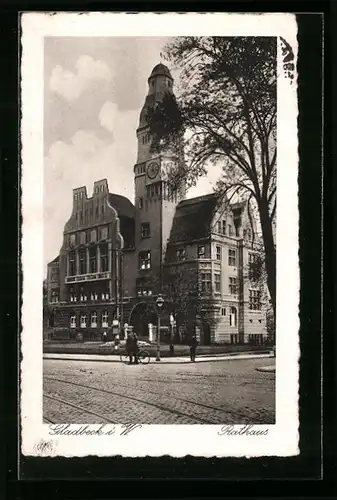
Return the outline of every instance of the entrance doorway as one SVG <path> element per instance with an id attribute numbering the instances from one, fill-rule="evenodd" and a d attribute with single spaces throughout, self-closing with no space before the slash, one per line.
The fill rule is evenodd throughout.
<path id="1" fill-rule="evenodd" d="M 138 337 L 144 337 L 148 338 L 149 334 L 148 324 L 150 323 L 157 326 L 157 314 L 155 310 L 155 306 L 153 304 L 149 304 L 145 302 L 140 302 L 134 306 L 130 314 L 128 324 L 133 327 Z"/>

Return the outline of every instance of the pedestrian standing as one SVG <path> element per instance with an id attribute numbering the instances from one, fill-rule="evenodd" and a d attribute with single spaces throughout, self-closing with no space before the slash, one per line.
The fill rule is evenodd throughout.
<path id="1" fill-rule="evenodd" d="M 139 349 L 138 342 L 138 338 L 136 332 L 133 335 L 133 349 L 134 363 L 137 364 L 138 364 L 138 353 Z"/>
<path id="2" fill-rule="evenodd" d="M 126 341 L 126 350 L 129 357 L 129 364 L 132 364 L 134 347 L 134 340 L 130 333 L 129 332 Z"/>
<path id="3" fill-rule="evenodd" d="M 191 340 L 190 343 L 190 358 L 191 362 L 195 362 L 196 352 L 196 350 L 198 343 L 195 335 L 193 335 Z"/>

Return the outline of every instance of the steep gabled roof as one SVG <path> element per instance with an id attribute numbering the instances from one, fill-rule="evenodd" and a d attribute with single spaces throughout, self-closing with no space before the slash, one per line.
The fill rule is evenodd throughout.
<path id="1" fill-rule="evenodd" d="M 206 237 L 210 234 L 210 230 L 213 217 L 216 211 L 218 198 L 215 192 L 207 195 L 182 201 L 177 205 L 169 240 L 169 243 L 184 241 Z"/>
<path id="2" fill-rule="evenodd" d="M 128 198 L 125 197 L 120 195 L 109 193 L 109 202 L 113 208 L 115 208 L 118 214 L 118 216 L 122 216 L 127 217 L 134 219 L 135 217 L 135 207 Z"/>
<path id="3" fill-rule="evenodd" d="M 56 258 L 48 263 L 48 265 L 54 264 L 59 262 L 59 256 L 56 257 Z"/>

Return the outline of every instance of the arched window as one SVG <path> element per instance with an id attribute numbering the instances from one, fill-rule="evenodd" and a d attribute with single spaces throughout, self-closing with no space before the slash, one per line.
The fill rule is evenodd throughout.
<path id="1" fill-rule="evenodd" d="M 237 326 L 237 309 L 235 307 L 231 307 L 230 310 L 230 318 L 229 316 L 230 322 L 230 326 Z"/>

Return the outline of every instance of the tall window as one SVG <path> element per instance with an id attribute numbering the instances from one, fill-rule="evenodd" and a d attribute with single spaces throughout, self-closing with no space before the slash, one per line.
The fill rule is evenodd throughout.
<path id="1" fill-rule="evenodd" d="M 80 321 L 80 327 L 82 328 L 86 328 L 86 323 L 87 319 L 85 314 L 83 314 L 82 316 L 81 314 Z"/>
<path id="2" fill-rule="evenodd" d="M 81 232 L 80 235 L 80 244 L 84 245 L 86 242 L 86 234 L 85 232 Z"/>
<path id="3" fill-rule="evenodd" d="M 92 301 L 98 300 L 98 293 L 95 291 L 91 293 L 90 298 Z"/>
<path id="4" fill-rule="evenodd" d="M 220 233 L 221 233 L 221 221 L 218 221 L 217 224 L 217 232 Z"/>
<path id="5" fill-rule="evenodd" d="M 211 273 L 209 272 L 205 273 L 201 273 L 201 291 L 204 292 L 208 293 L 212 291 Z"/>
<path id="6" fill-rule="evenodd" d="M 237 278 L 235 277 L 230 277 L 229 280 L 229 293 L 232 295 L 236 295 L 237 293 Z"/>
<path id="7" fill-rule="evenodd" d="M 249 309 L 254 310 L 261 310 L 261 291 L 259 290 L 249 290 Z"/>
<path id="8" fill-rule="evenodd" d="M 248 255 L 249 271 L 249 279 L 252 281 L 258 281 L 261 276 L 262 272 L 262 262 L 261 257 L 259 254 L 255 253 L 249 253 Z"/>
<path id="9" fill-rule="evenodd" d="M 91 315 L 91 327 L 96 328 L 97 326 L 97 314 L 96 312 L 92 312 Z"/>
<path id="10" fill-rule="evenodd" d="M 221 308 L 221 314 L 222 316 L 226 316 L 226 308 L 222 307 L 224 308 Z"/>
<path id="11" fill-rule="evenodd" d="M 80 294 L 80 301 L 84 302 L 87 301 L 87 295 L 83 287 L 81 287 Z"/>
<path id="12" fill-rule="evenodd" d="M 90 268 L 90 273 L 95 273 L 97 270 L 97 262 L 96 251 L 96 247 L 93 247 L 89 249 Z"/>
<path id="13" fill-rule="evenodd" d="M 143 197 L 140 197 L 138 201 L 138 205 L 139 209 L 142 209 L 143 207 Z"/>
<path id="14" fill-rule="evenodd" d="M 103 328 L 107 328 L 108 326 L 108 312 L 106 311 L 105 310 L 102 314 L 102 326 Z"/>
<path id="15" fill-rule="evenodd" d="M 142 239 L 150 237 L 150 223 L 148 222 L 146 222 L 141 224 L 141 237 Z"/>
<path id="16" fill-rule="evenodd" d="M 77 296 L 75 291 L 74 288 L 71 287 L 69 291 L 69 298 L 70 302 L 76 302 L 77 300 Z"/>
<path id="17" fill-rule="evenodd" d="M 81 249 L 79 252 L 79 274 L 84 275 L 82 274 L 86 274 L 86 251 L 85 249 Z"/>
<path id="18" fill-rule="evenodd" d="M 251 240 L 252 236 L 251 229 L 247 229 L 247 239 L 250 240 Z"/>
<path id="19" fill-rule="evenodd" d="M 51 302 L 54 303 L 58 302 L 59 298 L 58 292 L 54 290 L 53 290 L 51 294 Z"/>
<path id="20" fill-rule="evenodd" d="M 100 250 L 100 257 L 101 263 L 100 261 L 101 267 L 100 265 L 101 272 L 105 272 L 108 271 L 108 248 L 106 244 L 105 245 L 101 245 Z"/>
<path id="21" fill-rule="evenodd" d="M 97 238 L 97 234 L 96 229 L 94 229 L 91 231 L 90 238 L 90 242 L 96 242 Z"/>
<path id="22" fill-rule="evenodd" d="M 228 235 L 231 236 L 233 235 L 233 232 L 232 225 L 228 225 Z"/>
<path id="23" fill-rule="evenodd" d="M 198 246 L 198 259 L 202 259 L 205 258 L 205 246 Z"/>
<path id="24" fill-rule="evenodd" d="M 235 307 L 231 307 L 230 310 L 230 326 L 237 326 L 237 309 Z"/>
<path id="25" fill-rule="evenodd" d="M 236 250 L 232 249 L 229 249 L 228 254 L 228 265 L 231 266 L 236 266 Z"/>
<path id="26" fill-rule="evenodd" d="M 103 227 L 101 228 L 100 229 L 100 240 L 104 240 L 108 239 L 108 229 L 107 227 Z"/>
<path id="27" fill-rule="evenodd" d="M 224 219 L 222 222 L 222 232 L 225 236 L 226 232 L 226 222 Z"/>
<path id="28" fill-rule="evenodd" d="M 76 273 L 76 255 L 74 251 L 73 251 L 69 253 L 69 274 L 70 276 L 74 276 Z"/>
<path id="29" fill-rule="evenodd" d="M 151 267 L 151 252 L 149 251 L 144 251 L 139 253 L 139 269 L 141 270 L 150 269 Z"/>
<path id="30" fill-rule="evenodd" d="M 180 248 L 179 247 L 176 251 L 176 258 L 178 261 L 185 260 L 186 258 L 186 248 L 184 247 Z"/>
<path id="31" fill-rule="evenodd" d="M 221 246 L 216 246 L 216 259 L 220 261 L 221 261 L 222 257 L 222 250 Z"/>
<path id="32" fill-rule="evenodd" d="M 72 328 L 76 328 L 76 316 L 74 315 L 70 317 L 70 327 Z"/>
<path id="33" fill-rule="evenodd" d="M 215 279 L 215 292 L 221 293 L 221 274 L 219 273 L 215 273 L 214 277 Z"/>
<path id="34" fill-rule="evenodd" d="M 70 246 L 75 246 L 76 244 L 76 234 L 70 234 L 69 239 Z"/>

